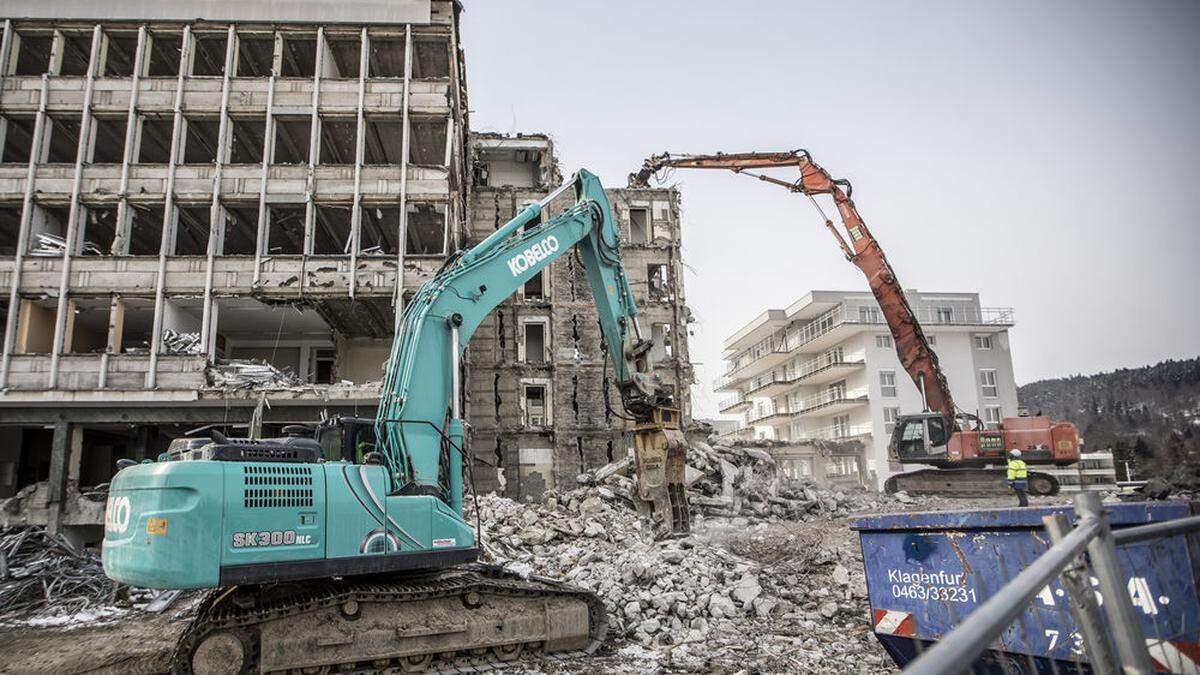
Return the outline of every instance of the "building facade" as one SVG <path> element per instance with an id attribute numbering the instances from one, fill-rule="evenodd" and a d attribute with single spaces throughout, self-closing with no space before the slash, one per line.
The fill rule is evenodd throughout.
<path id="1" fill-rule="evenodd" d="M 521 499 L 537 498 L 547 488 L 570 488 L 579 474 L 623 457 L 632 442 L 616 386 L 612 382 L 611 355 L 605 355 L 591 289 L 579 258 L 573 254 L 558 259 L 484 321 L 472 340 L 469 415 L 472 426 L 476 478 L 481 490 L 495 489 Z M 690 314 L 685 303 L 682 275 L 679 194 L 675 189 L 606 189 L 622 238 L 622 257 L 638 308 L 642 334 L 653 339 L 655 370 L 674 393 L 685 421 L 690 419 L 690 386 L 692 379 L 687 337 Z M 539 134 L 526 135 L 472 134 L 473 172 L 470 231 L 471 241 L 481 241 L 531 203 L 539 201 L 564 181 L 549 137 Z M 553 213 L 561 210 L 574 200 L 569 192 L 550 205 Z"/>
<path id="2" fill-rule="evenodd" d="M 903 470 L 888 458 L 887 445 L 897 416 L 922 411 L 921 395 L 901 366 L 882 312 L 870 292 L 813 291 L 785 309 L 769 309 L 724 341 L 725 372 L 714 385 L 724 396 L 721 413 L 740 416 L 739 435 L 814 445 L 823 457 L 825 475 L 843 480 L 853 475 L 861 485 L 879 490 L 887 477 Z M 940 360 L 956 404 L 992 425 L 1017 414 L 1017 400 L 1008 335 L 1013 323 L 1012 309 L 982 307 L 975 293 L 908 293 L 907 298 Z M 802 475 L 814 473 L 811 464 L 788 469 Z"/>
<path id="3" fill-rule="evenodd" d="M 88 15 L 96 3 L 6 2 L 0 51 L 0 315 L 4 329 L 0 377 L 0 498 L 34 487 L 51 520 L 70 519 L 71 495 L 109 480 L 116 459 L 153 457 L 177 437 L 217 426 L 242 434 L 250 425 L 271 436 L 288 423 L 312 423 L 330 415 L 373 416 L 384 364 L 405 299 L 457 252 L 558 177 L 533 175 L 530 189 L 500 196 L 476 168 L 469 137 L 458 3 L 451 0 L 349 0 L 337 4 L 252 2 L 106 3 L 103 20 Z M 590 394 L 602 368 L 577 270 L 569 260 L 557 262 L 538 299 L 533 287 L 505 307 L 506 316 L 478 331 L 467 358 L 473 444 L 517 474 L 522 463 L 543 466 L 547 455 L 562 465 L 551 473 L 563 479 L 607 456 L 611 431 L 601 399 Z M 665 190 L 637 199 L 660 210 L 662 231 L 678 233 L 677 197 Z M 685 326 L 687 321 L 653 318 L 683 307 L 650 301 L 643 325 Z M 669 335 L 678 357 L 687 362 L 682 329 Z M 534 325 L 540 326 L 544 363 L 530 363 L 537 348 Z M 495 161 L 490 182 L 512 183 Z M 546 384 L 540 417 L 534 384 Z"/>

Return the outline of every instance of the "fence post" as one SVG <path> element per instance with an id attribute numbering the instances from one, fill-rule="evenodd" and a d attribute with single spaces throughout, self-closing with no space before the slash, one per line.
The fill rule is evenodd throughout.
<path id="1" fill-rule="evenodd" d="M 1097 675 L 1118 675 L 1113 648 L 1100 613 L 1085 565 L 1080 557 L 1075 557 L 1062 571 L 1061 580 L 1070 598 L 1070 610 L 1080 631 L 1092 671 Z M 1043 517 L 1044 524 L 1053 544 L 1058 544 L 1072 530 L 1067 517 L 1061 513 Z"/>
<path id="2" fill-rule="evenodd" d="M 1080 519 L 1098 518 L 1100 525 L 1097 535 L 1088 543 L 1087 550 L 1093 571 L 1099 582 L 1103 600 L 1103 607 L 1113 632 L 1117 653 L 1123 672 L 1133 675 L 1152 675 L 1153 667 L 1139 618 L 1135 612 L 1127 587 L 1127 583 L 1120 565 L 1110 527 L 1097 492 L 1081 492 L 1074 497 L 1076 512 Z"/>

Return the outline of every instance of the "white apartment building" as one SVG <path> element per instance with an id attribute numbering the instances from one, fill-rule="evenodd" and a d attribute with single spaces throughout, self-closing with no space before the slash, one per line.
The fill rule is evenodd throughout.
<path id="1" fill-rule="evenodd" d="M 785 309 L 768 309 L 724 341 L 725 372 L 715 383 L 716 390 L 727 394 L 719 412 L 740 417 L 739 435 L 801 443 L 819 441 L 857 441 L 861 443 L 816 444 L 837 456 L 834 465 L 843 474 L 857 472 L 860 484 L 879 490 L 887 477 L 905 469 L 888 458 L 887 447 L 894 421 L 900 415 L 922 411 L 920 392 L 902 368 L 880 307 L 869 292 L 812 291 Z M 957 405 L 992 425 L 1017 413 L 1017 399 L 1008 334 L 1014 320 L 1011 308 L 982 307 L 977 293 L 922 293 L 907 290 L 908 300 L 936 352 Z M 845 448 L 861 448 L 848 455 Z"/>

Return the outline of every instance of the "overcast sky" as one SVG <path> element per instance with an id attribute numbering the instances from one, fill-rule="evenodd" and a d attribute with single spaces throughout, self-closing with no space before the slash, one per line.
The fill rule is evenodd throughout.
<path id="1" fill-rule="evenodd" d="M 556 141 L 564 174 L 585 166 L 616 187 L 653 151 L 694 152 L 806 149 L 833 174 L 853 180 L 855 201 L 907 289 L 980 292 L 983 305 L 1015 308 L 1012 344 L 1017 383 L 1200 355 L 1200 2 L 779 2 L 599 0 L 467 0 L 463 23 L 472 126 L 475 130 L 549 133 Z M 682 193 L 686 295 L 695 314 L 691 342 L 699 383 L 694 397 L 697 417 L 716 412 L 711 380 L 722 370 L 720 341 L 768 307 L 784 307 L 811 289 L 867 290 L 865 279 L 843 257 L 805 199 L 732 173 L 691 171 L 672 176 Z"/>

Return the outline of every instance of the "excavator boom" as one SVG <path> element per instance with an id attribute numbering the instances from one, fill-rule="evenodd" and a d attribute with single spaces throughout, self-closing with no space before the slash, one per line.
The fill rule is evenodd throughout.
<path id="1" fill-rule="evenodd" d="M 888 324 L 900 362 L 923 395 L 925 409 L 942 414 L 949 428 L 956 428 L 956 409 L 947 383 L 933 352 L 884 252 L 859 213 L 851 197 L 852 187 L 847 180 L 836 180 L 823 168 L 815 163 L 805 149 L 781 152 L 722 153 L 702 155 L 664 153 L 647 158 L 640 170 L 629 176 L 630 187 L 647 187 L 651 177 L 667 168 L 719 169 L 750 176 L 808 196 L 830 195 L 839 214 L 846 238 L 813 200 L 828 229 L 834 236 L 846 257 L 863 272 Z M 799 171 L 799 178 L 792 182 L 752 170 L 794 167 Z"/>

